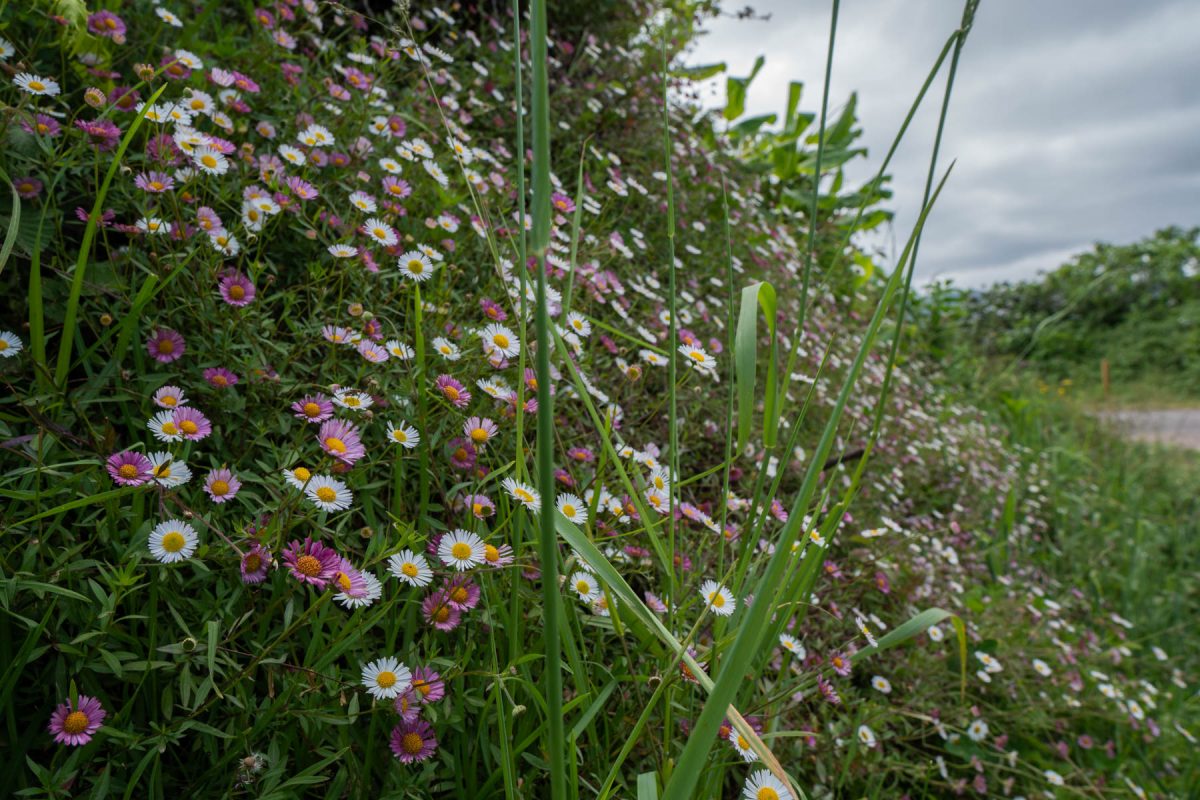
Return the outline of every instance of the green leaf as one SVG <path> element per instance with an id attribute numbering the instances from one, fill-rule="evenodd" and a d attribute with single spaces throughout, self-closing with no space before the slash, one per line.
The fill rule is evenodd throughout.
<path id="1" fill-rule="evenodd" d="M 744 113 L 747 90 L 750 84 L 761 69 L 765 60 L 763 56 L 759 56 L 756 60 L 750 75 L 744 78 L 728 77 L 726 90 L 727 98 L 723 115 L 725 119 L 731 121 L 737 119 Z"/>
<path id="2" fill-rule="evenodd" d="M 658 800 L 658 786 L 656 773 L 652 772 L 638 774 L 637 781 L 637 800 Z"/>
<path id="3" fill-rule="evenodd" d="M 673 76 L 699 81 L 705 80 L 721 73 L 725 71 L 727 67 L 725 62 L 717 62 L 715 63 L 693 66 L 679 67 L 672 71 Z"/>
<path id="4" fill-rule="evenodd" d="M 754 404 L 758 349 L 757 310 L 761 308 L 766 319 L 770 343 L 767 354 L 767 375 L 764 402 L 763 438 L 765 446 L 774 447 L 779 420 L 776 354 L 776 318 L 777 300 L 775 290 L 770 283 L 764 281 L 752 284 L 743 289 L 735 339 L 735 367 L 738 403 L 738 449 L 744 448 L 748 442 Z"/>

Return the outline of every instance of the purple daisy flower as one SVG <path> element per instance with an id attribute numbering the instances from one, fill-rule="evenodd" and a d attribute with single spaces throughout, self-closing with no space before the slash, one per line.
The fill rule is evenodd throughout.
<path id="1" fill-rule="evenodd" d="M 480 589 L 467 575 L 453 577 L 446 581 L 443 588 L 449 603 L 452 607 L 460 611 L 468 611 L 474 608 L 478 604 L 480 597 Z"/>
<path id="2" fill-rule="evenodd" d="M 365 449 L 361 441 L 358 430 L 353 424 L 338 419 L 329 419 L 322 423 L 317 436 L 323 450 L 348 465 L 352 465 L 365 455 Z"/>
<path id="3" fill-rule="evenodd" d="M 396 200 L 401 200 L 407 198 L 412 192 L 411 186 L 404 180 L 392 176 L 388 176 L 383 179 L 382 184 L 385 195 Z"/>
<path id="4" fill-rule="evenodd" d="M 224 274 L 219 283 L 219 290 L 222 297 L 227 304 L 236 307 L 243 307 L 254 301 L 256 294 L 256 288 L 249 278 L 239 272 L 228 270 Z"/>
<path id="5" fill-rule="evenodd" d="M 98 151 L 103 152 L 112 150 L 116 147 L 121 136 L 121 131 L 114 123 L 108 120 L 76 120 L 75 125 L 89 137 L 91 143 Z"/>
<path id="6" fill-rule="evenodd" d="M 140 93 L 134 88 L 127 86 L 116 86 L 108 94 L 108 102 L 115 108 L 124 112 L 131 112 L 136 110 L 137 104 L 141 98 Z"/>
<path id="7" fill-rule="evenodd" d="M 435 381 L 437 388 L 450 403 L 458 408 L 465 408 L 471 400 L 471 393 L 457 380 L 447 374 L 441 374 Z"/>
<path id="8" fill-rule="evenodd" d="M 214 503 L 221 504 L 233 499 L 241 488 L 241 483 L 229 469 L 223 467 L 210 471 L 205 481 L 204 489 Z"/>
<path id="9" fill-rule="evenodd" d="M 329 419 L 333 416 L 334 409 L 330 398 L 322 393 L 317 393 L 312 395 L 307 395 L 291 405 L 295 417 L 310 423 L 319 423 Z"/>
<path id="10" fill-rule="evenodd" d="M 52 117 L 45 114 L 37 113 L 34 117 L 32 121 L 23 119 L 20 123 L 23 130 L 33 135 L 44 136 L 51 138 L 57 137 L 61 132 L 61 126 L 59 122 Z"/>
<path id="11" fill-rule="evenodd" d="M 835 652 L 830 657 L 830 664 L 836 674 L 844 677 L 850 675 L 852 668 L 852 664 L 848 655 L 840 652 Z"/>
<path id="12" fill-rule="evenodd" d="M 18 196 L 24 199 L 34 199 L 40 194 L 44 186 L 43 181 L 31 176 L 19 177 L 13 181 L 13 185 L 17 192 Z"/>
<path id="13" fill-rule="evenodd" d="M 172 420 L 184 438 L 190 441 L 200 441 L 212 433 L 212 424 L 203 413 L 191 406 L 183 406 L 175 409 L 172 414 Z"/>
<path id="14" fill-rule="evenodd" d="M 506 321 L 508 315 L 504 309 L 498 304 L 489 298 L 484 297 L 480 301 L 480 306 L 485 316 L 490 320 L 498 322 Z"/>
<path id="15" fill-rule="evenodd" d="M 48 728 L 57 743 L 67 745 L 77 746 L 87 744 L 101 726 L 106 714 L 99 700 L 90 696 L 79 694 L 74 708 L 72 708 L 70 699 L 57 707 L 51 716 Z"/>
<path id="16" fill-rule="evenodd" d="M 456 437 L 449 441 L 447 449 L 451 466 L 456 470 L 465 471 L 471 469 L 476 461 L 477 449 L 466 437 Z"/>
<path id="17" fill-rule="evenodd" d="M 210 367 L 203 370 L 203 376 L 209 384 L 216 388 L 222 389 L 231 387 L 239 382 L 239 377 L 231 371 L 223 367 Z"/>
<path id="18" fill-rule="evenodd" d="M 413 723 L 419 718 L 420 710 L 420 700 L 418 695 L 410 687 L 394 699 L 394 707 L 404 723 Z"/>
<path id="19" fill-rule="evenodd" d="M 286 180 L 286 185 L 291 189 L 294 194 L 302 200 L 309 200 L 314 199 L 319 196 L 319 192 L 314 185 L 296 176 L 289 176 Z"/>
<path id="20" fill-rule="evenodd" d="M 135 184 L 137 188 L 149 193 L 161 193 L 169 191 L 174 188 L 174 179 L 169 175 L 165 173 L 156 171 L 152 171 L 147 173 L 140 173 L 135 179 Z"/>
<path id="21" fill-rule="evenodd" d="M 439 673 L 427 667 L 417 667 L 412 670 L 412 690 L 419 698 L 422 704 L 429 705 L 443 698 L 445 694 L 445 685 Z"/>
<path id="22" fill-rule="evenodd" d="M 242 556 L 240 568 L 242 581 L 246 584 L 260 584 L 266 579 L 270 566 L 271 555 L 269 550 L 255 542 L 250 549 Z"/>
<path id="23" fill-rule="evenodd" d="M 493 501 L 485 495 L 479 494 L 471 494 L 463 498 L 463 506 L 470 511 L 473 516 L 478 519 L 485 519 L 494 515 L 495 511 L 495 505 Z"/>
<path id="24" fill-rule="evenodd" d="M 127 28 L 123 20 L 115 14 L 107 10 L 103 10 L 89 15 L 87 19 L 87 29 L 93 34 L 111 39 L 118 44 L 124 43 Z"/>
<path id="25" fill-rule="evenodd" d="M 412 722 L 402 722 L 393 729 L 390 740 L 390 746 L 393 752 L 402 763 L 409 763 L 427 760 L 436 751 L 438 744 L 432 728 L 425 720 L 417 719 Z"/>
<path id="26" fill-rule="evenodd" d="M 177 332 L 168 328 L 158 328 L 151 335 L 146 344 L 148 353 L 160 363 L 170 363 L 182 357 L 186 351 L 185 339 Z"/>
<path id="27" fill-rule="evenodd" d="M 451 605 L 448 594 L 443 590 L 437 590 L 430 594 L 422 601 L 421 609 L 426 621 L 434 626 L 437 630 L 446 631 L 451 631 L 461 623 L 463 613 Z"/>
<path id="28" fill-rule="evenodd" d="M 337 552 L 307 537 L 302 544 L 297 539 L 290 542 L 283 555 L 284 562 L 298 581 L 311 584 L 319 589 L 324 589 L 333 578 L 335 573 L 341 566 L 342 559 Z"/>
<path id="29" fill-rule="evenodd" d="M 152 478 L 153 465 L 149 459 L 142 453 L 134 451 L 123 451 L 112 455 L 107 460 L 106 467 L 113 481 L 119 485 L 126 486 L 138 486 L 147 482 Z"/>
<path id="30" fill-rule="evenodd" d="M 822 696 L 833 705 L 840 705 L 841 701 L 836 689 L 833 684 L 825 680 L 822 676 L 818 676 L 818 688 Z"/>

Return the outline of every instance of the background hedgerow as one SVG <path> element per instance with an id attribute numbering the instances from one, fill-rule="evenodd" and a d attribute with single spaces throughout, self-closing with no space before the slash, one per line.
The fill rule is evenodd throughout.
<path id="1" fill-rule="evenodd" d="M 1195 602 L 1195 582 L 1181 583 L 1175 606 L 1115 597 L 1104 571 L 1067 572 L 1044 551 L 1087 553 L 1073 534 L 1105 489 L 1060 481 L 1059 454 L 1005 430 L 1025 430 L 956 398 L 919 352 L 896 363 L 903 262 L 887 277 L 851 236 L 886 221 L 881 184 L 843 193 L 840 166 L 858 154 L 853 106 L 827 125 L 825 111 L 728 130 L 692 105 L 685 49 L 709 4 L 551 4 L 547 90 L 538 67 L 538 22 L 497 3 L 351 11 L 335 3 L 104 5 L 67 1 L 0 6 L 5 197 L 0 414 L 3 514 L 0 606 L 2 794 L 457 797 L 675 796 L 937 796 L 951 793 L 1092 796 L 1189 786 L 1188 655 L 1171 638 Z M 540 426 L 553 445 L 553 481 L 540 480 L 532 465 Z M 756 354 L 779 367 L 781 387 L 745 380 Z M 1194 552 L 1159 519 L 1152 545 L 1172 554 Z M 732 685 L 732 708 L 711 737 L 694 734 L 727 708 L 705 700 Z M 550 518 L 560 534 L 543 562 L 538 523 Z M 1113 555 L 1150 586 L 1145 556 Z M 546 691 L 560 645 L 563 696 Z M 750 436 L 734 412 L 753 412 Z M 758 403 L 737 399 L 739 379 Z M 761 306 L 770 334 L 753 328 Z"/>

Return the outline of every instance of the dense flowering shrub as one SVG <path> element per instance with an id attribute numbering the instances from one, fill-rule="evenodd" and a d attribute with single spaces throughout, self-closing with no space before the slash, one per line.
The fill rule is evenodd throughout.
<path id="1" fill-rule="evenodd" d="M 555 145 L 552 248 L 545 265 L 555 334 L 556 486 L 535 486 L 527 468 L 537 390 L 531 318 L 536 262 L 520 260 L 523 215 L 516 174 L 530 159 L 516 147 L 514 18 L 504 12 L 433 4 L 379 18 L 311 0 L 266 6 L 133 4 L 81 13 L 82 3 L 10 8 L 2 25 L 4 166 L 20 202 L 4 207 L 15 232 L 0 347 L 4 384 L 4 629 L 5 793 L 27 786 L 48 794 L 197 790 L 206 795 L 546 796 L 539 567 L 531 519 L 554 512 L 583 530 L 693 656 L 686 664 L 645 633 L 591 564 L 563 544 L 568 724 L 581 797 L 598 792 L 612 767 L 621 794 L 674 755 L 705 700 L 691 664 L 718 666 L 747 606 L 774 602 L 772 645 L 738 704 L 798 784 L 847 795 L 1084 792 L 1125 772 L 1116 759 L 1148 752 L 1169 687 L 1125 667 L 1122 620 L 1093 619 L 1087 597 L 1047 583 L 1020 555 L 1047 531 L 1038 454 L 1014 452 L 974 412 L 950 402 L 915 369 L 890 370 L 885 351 L 872 352 L 853 396 L 795 558 L 815 571 L 780 598 L 752 596 L 848 366 L 879 287 L 832 270 L 841 253 L 824 239 L 803 331 L 794 292 L 781 292 L 779 347 L 798 353 L 784 425 L 800 445 L 771 452 L 755 439 L 729 459 L 732 294 L 758 278 L 791 288 L 803 262 L 802 232 L 760 198 L 759 178 L 720 153 L 720 135 L 679 96 L 669 111 L 677 260 L 667 259 L 661 75 L 648 5 L 566 20 L 551 42 Z M 726 724 L 703 781 L 705 796 L 792 797 L 743 732 Z M 880 636 L 931 605 L 967 618 L 966 665 L 947 621 L 920 632 L 915 647 L 869 658 Z M 887 411 L 863 481 L 852 477 L 880 401 Z M 664 399 L 677 397 L 679 451 L 671 453 Z M 678 52 L 691 21 L 669 32 Z M 734 255 L 725 261 L 725 202 Z"/>

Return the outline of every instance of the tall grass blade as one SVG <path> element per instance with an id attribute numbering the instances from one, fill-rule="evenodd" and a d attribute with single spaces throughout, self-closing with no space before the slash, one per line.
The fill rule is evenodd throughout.
<path id="1" fill-rule="evenodd" d="M 757 325 L 757 312 L 760 307 L 765 318 L 770 342 L 767 351 L 767 369 L 766 384 L 763 396 L 764 407 L 763 436 L 764 445 L 771 448 L 775 445 L 780 412 L 776 355 L 776 292 L 770 282 L 762 281 L 746 287 L 742 290 L 735 340 L 735 366 L 738 403 L 738 448 L 743 450 L 748 442 L 753 412 L 758 348 Z"/>

